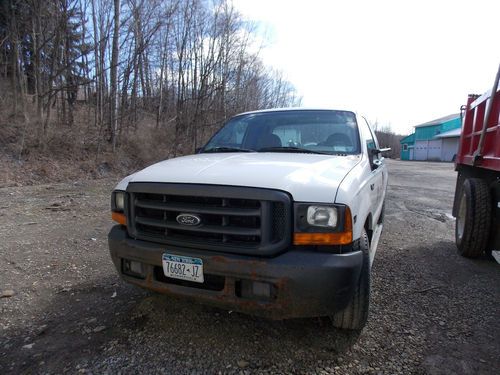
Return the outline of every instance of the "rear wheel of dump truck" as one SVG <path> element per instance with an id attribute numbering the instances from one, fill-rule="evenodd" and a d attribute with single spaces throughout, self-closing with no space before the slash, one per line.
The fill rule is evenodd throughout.
<path id="1" fill-rule="evenodd" d="M 487 248 L 491 222 L 491 202 L 488 184 L 484 180 L 475 178 L 465 179 L 461 189 L 456 219 L 455 234 L 456 243 L 459 254 L 465 257 L 472 258 L 479 257 Z"/>
<path id="2" fill-rule="evenodd" d="M 368 317 L 370 294 L 370 269 L 369 246 L 369 239 L 365 230 L 363 230 L 359 242 L 359 250 L 361 250 L 363 254 L 363 262 L 360 276 L 354 290 L 352 298 L 348 305 L 344 310 L 337 313 L 331 317 L 334 326 L 341 329 L 360 330 L 364 327 L 367 321 Z"/>

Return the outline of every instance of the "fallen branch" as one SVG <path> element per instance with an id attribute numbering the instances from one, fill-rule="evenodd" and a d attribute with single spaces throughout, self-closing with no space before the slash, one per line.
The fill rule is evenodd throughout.
<path id="1" fill-rule="evenodd" d="M 412 293 L 424 293 L 429 291 L 432 290 L 437 289 L 442 287 L 439 285 L 435 286 L 432 286 L 424 289 L 412 291 Z"/>

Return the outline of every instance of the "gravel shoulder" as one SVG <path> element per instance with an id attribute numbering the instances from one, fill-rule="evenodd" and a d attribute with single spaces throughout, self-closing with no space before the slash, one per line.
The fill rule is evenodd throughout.
<path id="1" fill-rule="evenodd" d="M 468 260 L 457 255 L 453 239 L 454 223 L 451 213 L 455 180 L 452 164 L 389 161 L 390 180 L 387 199 L 385 227 L 374 262 L 371 312 L 368 325 L 358 336 L 335 330 L 320 319 L 272 321 L 204 306 L 190 301 L 173 299 L 136 288 L 121 281 L 115 272 L 107 248 L 107 232 L 112 225 L 109 212 L 109 194 L 116 181 L 105 179 L 76 183 L 63 183 L 33 186 L 0 188 L 0 292 L 13 291 L 15 295 L 0 298 L 0 374 L 47 373 L 228 373 L 409 374 L 500 374 L 500 325 L 498 317 L 500 294 L 500 266 L 488 259 Z"/>

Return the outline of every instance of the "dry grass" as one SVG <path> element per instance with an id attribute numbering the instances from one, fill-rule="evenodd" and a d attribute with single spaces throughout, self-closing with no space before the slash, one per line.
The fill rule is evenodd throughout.
<path id="1" fill-rule="evenodd" d="M 119 148 L 114 153 L 102 130 L 95 125 L 93 109 L 89 105 L 79 104 L 75 107 L 74 124 L 70 126 L 59 123 L 57 111 L 49 123 L 45 142 L 40 142 L 41 124 L 36 115 L 34 105 L 28 101 L 26 105 L 25 117 L 20 110 L 14 116 L 12 99 L 4 95 L 0 101 L 0 187 L 7 186 L 33 185 L 42 183 L 92 179 L 117 175 L 117 179 L 154 162 L 173 156 L 173 139 L 171 129 L 155 129 L 153 116 L 143 115 L 137 126 L 137 130 L 130 129 L 120 135 Z"/>

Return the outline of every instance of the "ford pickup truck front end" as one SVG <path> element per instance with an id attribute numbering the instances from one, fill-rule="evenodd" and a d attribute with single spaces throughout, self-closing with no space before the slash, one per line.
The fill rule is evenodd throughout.
<path id="1" fill-rule="evenodd" d="M 336 327 L 360 329 L 366 321 L 366 313 L 357 319 L 338 316 L 353 307 L 353 299 L 359 299 L 361 281 L 367 278 L 375 249 L 370 249 L 368 232 L 374 244 L 377 225 L 381 227 L 382 203 L 385 193 L 384 179 L 375 190 L 375 179 L 366 178 L 362 173 L 383 173 L 386 169 L 374 166 L 364 143 L 359 138 L 360 130 L 348 120 L 356 120 L 352 112 L 295 110 L 291 111 L 261 112 L 242 116 L 246 123 L 245 137 L 256 137 L 254 143 L 240 153 L 232 144 L 214 152 L 204 152 L 159 163 L 124 179 L 113 192 L 111 205 L 113 219 L 118 223 L 109 233 L 110 253 L 116 269 L 125 281 L 161 293 L 188 298 L 223 308 L 277 319 L 319 316 L 332 316 Z M 314 140 L 315 128 L 306 127 L 309 122 L 327 127 L 342 120 L 351 126 L 344 133 L 359 139 L 352 141 L 352 149 L 325 146 Z M 249 123 L 261 114 L 276 120 L 277 125 L 266 130 L 268 134 L 252 135 Z M 260 139 L 271 134 L 283 142 L 293 142 L 293 146 L 256 146 Z M 282 131 L 279 127 L 291 113 L 291 124 Z M 297 143 L 309 145 L 299 150 Z M 209 141 L 204 150 L 211 150 Z M 342 123 L 333 130 L 341 129 Z"/>

